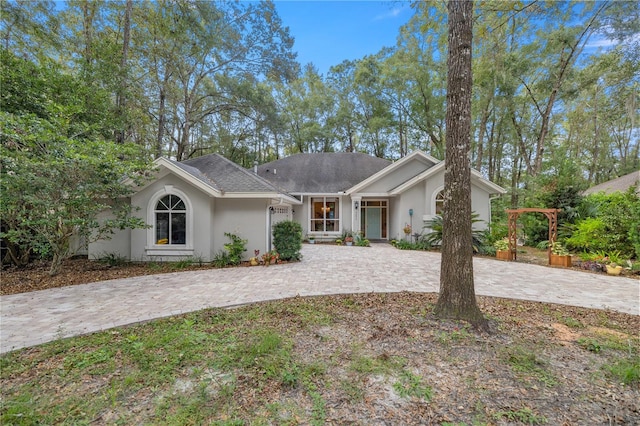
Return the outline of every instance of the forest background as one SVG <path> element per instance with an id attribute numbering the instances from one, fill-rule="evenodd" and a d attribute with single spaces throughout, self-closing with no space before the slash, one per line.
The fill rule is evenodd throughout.
<path id="1" fill-rule="evenodd" d="M 96 199 L 103 194 L 118 195 L 111 183 L 116 176 L 136 174 L 152 159 L 165 155 L 179 161 L 216 152 L 245 167 L 301 152 L 357 151 L 395 160 L 418 148 L 437 158 L 444 159 L 447 35 L 447 15 L 444 2 L 412 2 L 413 18 L 398 30 L 397 44 L 357 60 L 338 63 L 322 76 L 312 64 L 297 63 L 293 35 L 283 25 L 274 2 L 75 0 L 64 2 L 2 0 L 0 89 L 4 180 L 21 172 L 24 177 L 14 188 L 33 186 L 35 178 L 42 178 L 41 210 L 46 213 L 54 200 L 69 199 L 68 188 L 54 195 L 63 175 L 71 182 L 85 181 L 79 191 Z M 509 195 L 494 203 L 498 221 L 505 207 L 563 207 L 563 220 L 579 214 L 581 189 L 640 169 L 639 91 L 640 87 L 640 5 L 635 1 L 476 1 L 474 30 L 471 164 L 486 177 L 509 190 Z M 3 192 L 4 206 L 25 204 L 21 194 Z M 71 172 L 59 164 L 61 158 L 78 158 Z M 529 224 L 531 232 L 544 236 L 544 223 Z M 78 167 L 89 157 L 106 163 Z M 3 211 L 3 220 L 15 216 L 14 212 Z M 104 172 L 95 180 L 88 170 Z"/>

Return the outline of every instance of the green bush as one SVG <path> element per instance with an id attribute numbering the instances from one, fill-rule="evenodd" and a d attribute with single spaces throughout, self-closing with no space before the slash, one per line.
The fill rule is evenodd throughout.
<path id="1" fill-rule="evenodd" d="M 223 234 L 228 237 L 231 241 L 230 243 L 224 244 L 224 248 L 228 253 L 228 264 L 235 265 L 239 265 L 242 260 L 242 254 L 247 251 L 246 247 L 247 241 L 234 234 L 228 233 Z"/>
<path id="2" fill-rule="evenodd" d="M 610 252 L 619 251 L 623 257 L 633 257 L 640 258 L 640 197 L 631 190 L 625 193 L 603 194 L 605 193 L 592 194 L 585 199 L 585 203 L 592 207 L 592 217 L 585 218 L 577 222 L 571 236 L 566 240 L 566 244 L 570 247 L 577 250 Z"/>
<path id="3" fill-rule="evenodd" d="M 438 246 L 442 244 L 443 230 L 443 220 L 442 216 L 438 215 L 432 219 L 424 223 L 424 227 L 432 230 L 420 237 L 418 243 L 423 245 L 424 248 L 420 248 L 426 250 L 434 246 Z M 485 239 L 487 234 L 484 230 L 472 229 L 472 243 L 474 252 L 479 252 L 481 246 L 485 245 Z M 474 212 L 471 219 L 472 225 L 482 221 L 477 213 Z"/>
<path id="4" fill-rule="evenodd" d="M 301 225 L 299 223 L 292 221 L 282 221 L 273 226 L 273 243 L 282 260 L 299 260 L 303 257 L 300 252 L 302 247 L 302 237 L 303 233 Z"/>
<path id="5" fill-rule="evenodd" d="M 607 245 L 606 239 L 604 236 L 606 227 L 603 221 L 599 218 L 586 218 L 577 224 L 571 237 L 566 240 L 567 246 L 573 249 L 587 251 L 607 250 Z"/>

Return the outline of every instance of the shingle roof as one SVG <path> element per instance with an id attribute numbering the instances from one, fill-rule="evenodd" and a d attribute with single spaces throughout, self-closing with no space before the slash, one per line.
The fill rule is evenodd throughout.
<path id="1" fill-rule="evenodd" d="M 335 193 L 346 190 L 381 170 L 390 165 L 390 161 L 361 153 L 301 153 L 258 166 L 258 175 L 266 179 L 286 191 L 292 193 Z"/>
<path id="2" fill-rule="evenodd" d="M 626 192 L 631 186 L 636 186 L 638 194 L 640 191 L 640 170 L 639 170 L 612 180 L 594 186 L 584 191 L 584 195 L 587 195 L 599 192 L 604 192 L 608 194 L 619 191 L 622 192 Z"/>
<path id="3" fill-rule="evenodd" d="M 255 193 L 264 192 L 272 193 L 280 191 L 267 181 L 248 170 L 217 154 L 211 154 L 180 162 L 172 162 L 195 177 L 220 191 L 225 192 Z"/>

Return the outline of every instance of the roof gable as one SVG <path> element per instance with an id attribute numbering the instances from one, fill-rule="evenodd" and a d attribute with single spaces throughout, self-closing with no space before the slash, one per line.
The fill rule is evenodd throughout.
<path id="1" fill-rule="evenodd" d="M 441 161 L 440 163 L 429 169 L 415 176 L 411 179 L 398 186 L 391 191 L 390 190 L 391 195 L 397 195 L 405 191 L 415 185 L 433 176 L 444 169 L 445 165 L 445 161 Z M 474 169 L 471 169 L 471 181 L 491 194 L 504 194 L 507 192 L 505 189 L 483 177 L 480 172 Z"/>
<path id="2" fill-rule="evenodd" d="M 345 191 L 377 172 L 389 166 L 391 162 L 387 160 L 361 153 L 305 153 L 297 154 L 258 166 L 258 175 L 266 179 L 278 187 L 290 193 L 300 194 L 311 193 L 337 193 Z"/>
<path id="3" fill-rule="evenodd" d="M 395 173 L 413 163 L 418 163 L 421 165 L 417 168 L 414 168 L 413 172 L 406 176 L 398 183 L 395 186 L 409 180 L 414 176 L 419 173 L 429 169 L 440 162 L 440 161 L 432 157 L 421 151 L 417 150 L 393 163 L 350 188 L 346 192 L 349 194 L 361 192 L 369 187 L 374 186 L 377 182 L 381 182 L 385 178 L 390 175 Z M 385 191 L 387 191 L 392 188 L 386 188 Z"/>

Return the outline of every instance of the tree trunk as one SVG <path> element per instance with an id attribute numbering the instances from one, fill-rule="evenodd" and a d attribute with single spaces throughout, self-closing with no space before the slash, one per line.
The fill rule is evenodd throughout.
<path id="1" fill-rule="evenodd" d="M 469 321 L 475 328 L 488 331 L 488 324 L 476 302 L 474 286 L 472 250 L 470 160 L 471 122 L 472 72 L 471 68 L 473 1 L 448 1 L 449 23 L 448 43 L 449 43 L 447 89 L 445 181 L 445 194 L 443 218 L 443 232 L 440 292 L 435 311 L 436 316 L 443 318 L 451 318 Z"/>

